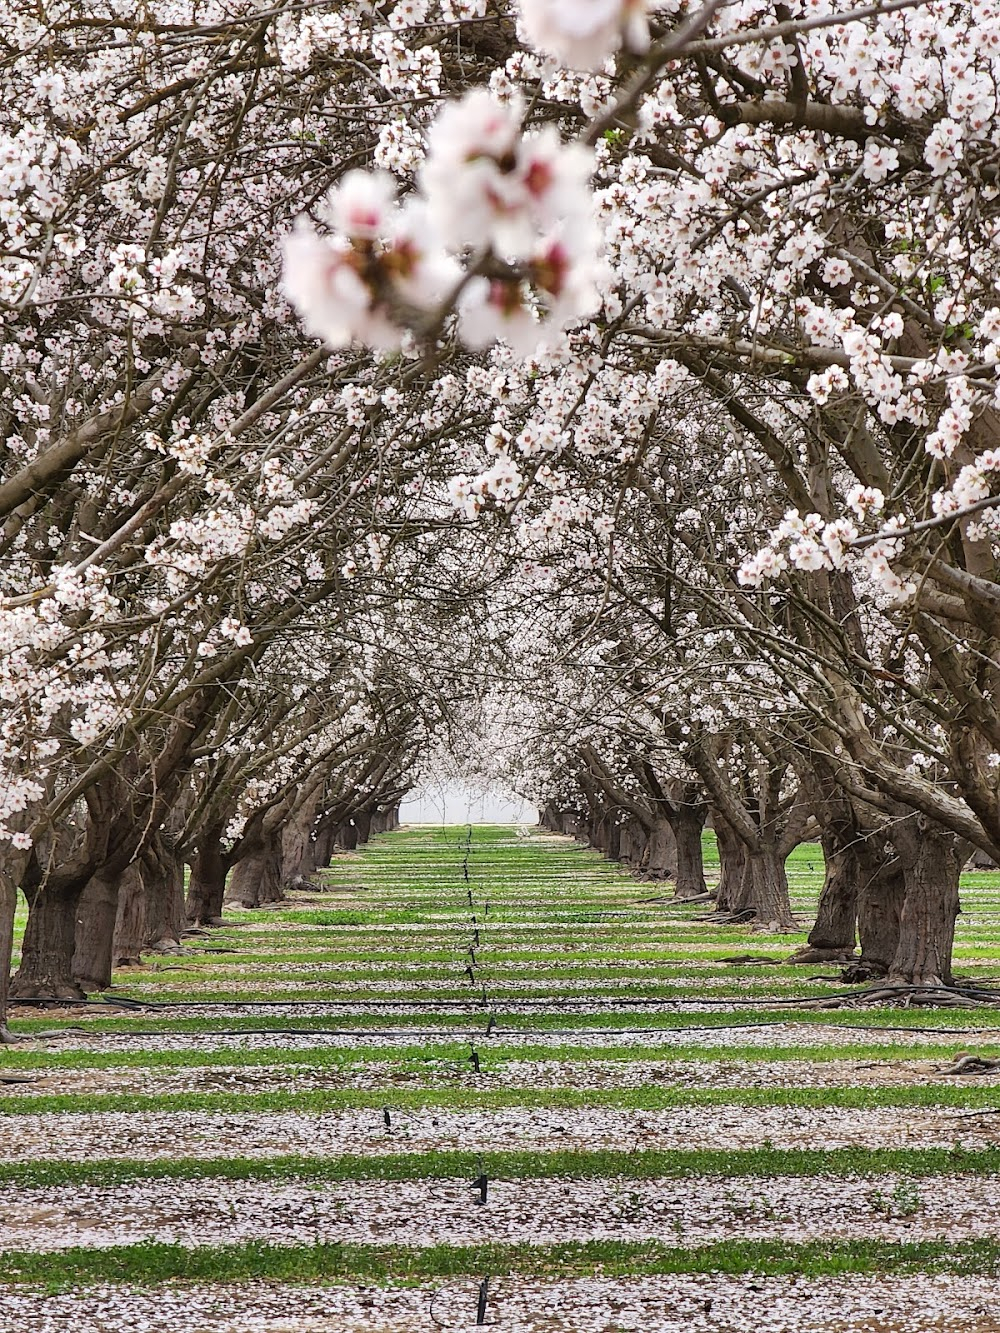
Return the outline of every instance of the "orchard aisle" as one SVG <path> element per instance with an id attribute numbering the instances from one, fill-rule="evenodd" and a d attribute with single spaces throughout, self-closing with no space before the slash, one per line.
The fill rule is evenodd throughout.
<path id="1" fill-rule="evenodd" d="M 959 1046 L 996 1056 L 1000 1015 L 988 1010 L 824 1012 L 800 1004 L 837 986 L 779 963 L 799 940 L 703 923 L 704 906 L 680 906 L 568 840 L 511 828 L 404 829 L 336 859 L 324 890 L 268 911 L 231 913 L 228 926 L 192 943 L 190 952 L 115 978 L 115 992 L 157 1005 L 140 1012 L 16 1016 L 15 1031 L 37 1037 L 2 1051 L 0 1170 L 0 1327 L 90 1333 L 121 1327 L 267 1333 L 316 1329 L 405 1333 L 484 1326 L 508 1330 L 895 1330 L 998 1329 L 1000 1121 L 997 1082 L 959 1083 L 940 1072 Z M 1000 955 L 997 876 L 968 877 L 957 959 L 966 974 L 996 972 Z M 823 871 L 815 848 L 803 847 L 790 864 L 794 906 L 806 930 Z M 772 965 L 726 962 L 750 954 Z"/>

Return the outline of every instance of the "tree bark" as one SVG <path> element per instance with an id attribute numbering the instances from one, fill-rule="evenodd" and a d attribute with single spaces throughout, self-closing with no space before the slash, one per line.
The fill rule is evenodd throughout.
<path id="1" fill-rule="evenodd" d="M 283 885 L 288 887 L 310 879 L 316 868 L 316 846 L 313 837 L 319 793 L 305 800 L 294 811 L 283 827 L 280 835 L 281 863 L 280 878 Z"/>
<path id="2" fill-rule="evenodd" d="M 233 870 L 227 897 L 240 902 L 245 908 L 255 908 L 271 902 L 281 901 L 284 896 L 281 881 L 281 858 L 275 837 L 270 837 L 262 845 L 237 862 Z"/>
<path id="3" fill-rule="evenodd" d="M 825 861 L 824 881 L 817 908 L 816 920 L 808 936 L 808 945 L 791 956 L 790 962 L 810 963 L 835 960 L 847 961 L 855 952 L 858 897 L 862 881 L 862 868 L 857 848 L 860 835 L 853 829 L 842 832 L 823 828 L 821 835 Z"/>
<path id="4" fill-rule="evenodd" d="M 887 853 L 881 853 L 877 847 L 868 842 L 859 845 L 856 852 L 861 870 L 861 880 L 858 897 L 858 927 L 861 950 L 859 968 L 862 974 L 881 976 L 887 975 L 899 943 L 900 917 L 905 890 L 902 864 L 890 846 Z"/>
<path id="5" fill-rule="evenodd" d="M 29 912 L 21 953 L 21 962 L 11 984 L 10 993 L 12 997 L 61 999 L 84 999 L 84 991 L 74 978 L 73 969 L 77 912 L 84 885 L 57 888 L 51 883 L 27 890 Z"/>
<path id="6" fill-rule="evenodd" d="M 367 809 L 363 809 L 354 814 L 353 821 L 357 831 L 357 843 L 363 845 L 369 841 L 371 834 L 371 813 Z"/>
<path id="7" fill-rule="evenodd" d="M 119 883 L 117 909 L 111 954 L 114 967 L 139 966 L 142 953 L 147 944 L 148 928 L 148 896 L 143 880 L 140 864 L 136 863 L 123 874 Z M 78 956 L 80 951 L 79 931 L 78 925 Z"/>
<path id="8" fill-rule="evenodd" d="M 791 912 L 784 858 L 774 844 L 764 843 L 759 850 L 748 849 L 746 870 L 744 876 L 744 895 L 748 900 L 749 909 L 753 910 L 758 924 L 764 929 L 776 931 L 795 930 L 796 924 Z"/>
<path id="9" fill-rule="evenodd" d="M 933 986 L 950 985 L 952 981 L 952 955 L 956 917 L 959 910 L 959 879 L 962 862 L 957 837 L 919 814 L 898 822 L 893 828 L 891 836 L 899 852 L 903 868 L 905 891 L 899 922 L 899 939 L 889 970 L 889 983 Z"/>
<path id="10" fill-rule="evenodd" d="M 76 916 L 75 944 L 72 962 L 72 975 L 84 991 L 104 990 L 110 987 L 113 967 L 113 945 L 122 881 L 126 874 L 139 887 L 138 869 L 134 864 L 122 873 L 101 871 L 92 876 L 81 895 Z"/>
<path id="11" fill-rule="evenodd" d="M 639 872 L 647 847 L 647 841 L 645 832 L 637 819 L 630 817 L 623 823 L 620 836 L 620 859 L 631 866 L 635 872 Z"/>
<path id="12" fill-rule="evenodd" d="M 621 860 L 621 840 L 622 828 L 621 823 L 617 816 L 617 812 L 612 811 L 607 818 L 607 846 L 604 854 L 608 860 L 617 862 Z"/>
<path id="13" fill-rule="evenodd" d="M 717 911 L 730 912 L 739 910 L 736 905 L 742 898 L 744 877 L 746 868 L 747 854 L 745 845 L 725 819 L 717 813 L 713 819 L 720 859 L 720 879 L 716 891 Z"/>
<path id="14" fill-rule="evenodd" d="M 661 817 L 655 820 L 648 831 L 648 853 L 643 876 L 650 880 L 662 881 L 673 877 L 676 872 L 677 862 L 677 844 L 671 822 L 665 818 Z"/>
<path id="15" fill-rule="evenodd" d="M 146 912 L 146 935 L 143 948 L 172 947 L 179 945 L 187 923 L 184 896 L 184 866 L 168 840 L 157 834 L 151 840 L 143 852 L 140 865 Z"/>
<path id="16" fill-rule="evenodd" d="M 17 887 L 8 869 L 3 867 L 0 871 L 0 1040 L 6 1030 L 8 1000 L 13 943 L 14 920 L 17 900 Z"/>
<path id="17" fill-rule="evenodd" d="M 328 819 L 322 819 L 317 830 L 315 840 L 314 862 L 317 869 L 324 868 L 330 865 L 332 859 L 336 833 L 336 828 Z"/>
<path id="18" fill-rule="evenodd" d="M 675 897 L 679 900 L 696 898 L 705 894 L 707 890 L 704 874 L 702 831 L 704 820 L 704 809 L 687 805 L 680 805 L 671 821 L 675 842 L 676 858 Z"/>
<path id="19" fill-rule="evenodd" d="M 226 884 L 227 864 L 221 845 L 222 827 L 218 825 L 206 829 L 198 842 L 196 851 L 192 859 L 186 909 L 188 920 L 197 925 L 206 925 L 217 923 L 222 915 Z"/>

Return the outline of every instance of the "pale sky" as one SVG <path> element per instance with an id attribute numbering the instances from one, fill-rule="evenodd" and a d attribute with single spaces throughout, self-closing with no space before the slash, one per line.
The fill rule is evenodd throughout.
<path id="1" fill-rule="evenodd" d="M 537 810 L 529 803 L 508 793 L 497 791 L 484 793 L 455 782 L 443 784 L 429 784 L 419 792 L 413 792 L 401 806 L 400 819 L 402 823 L 463 824 L 474 823 L 505 823 L 534 825 L 537 821 Z"/>

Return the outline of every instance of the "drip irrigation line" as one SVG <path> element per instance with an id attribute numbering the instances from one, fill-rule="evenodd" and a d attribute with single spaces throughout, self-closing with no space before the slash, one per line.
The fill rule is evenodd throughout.
<path id="1" fill-rule="evenodd" d="M 162 1007 L 153 1002 L 148 1002 L 122 997 L 109 997 L 98 1000 L 86 998 L 64 998 L 34 996 L 10 998 L 9 1004 L 11 1008 L 22 1007 L 47 1008 L 76 1007 L 117 1008 L 128 1010 L 143 1010 L 150 1008 Z"/>
<path id="2" fill-rule="evenodd" d="M 453 1038 L 455 1044 L 465 1044 L 472 1037 L 483 1037 L 483 1029 L 437 1028 L 306 1028 L 281 1026 L 265 1028 L 216 1028 L 200 1031 L 176 1028 L 146 1028 L 140 1031 L 128 1030 L 117 1033 L 91 1032 L 86 1028 L 78 1027 L 34 1033 L 12 1034 L 16 1041 L 50 1040 L 81 1035 L 133 1037 L 174 1035 L 195 1038 L 209 1038 L 219 1036 L 324 1036 L 412 1038 L 440 1037 Z M 648 1036 L 721 1031 L 742 1031 L 764 1028 L 801 1026 L 807 1029 L 824 1028 L 839 1032 L 864 1031 L 875 1032 L 965 1036 L 990 1029 L 945 1027 L 911 1027 L 892 1025 L 827 1023 L 792 1020 L 762 1020 L 749 1023 L 692 1025 L 679 1028 L 615 1028 L 592 1027 L 568 1028 L 512 1028 L 494 1027 L 490 1039 L 508 1036 L 604 1036 L 629 1035 Z M 1000 1027 L 995 1034 L 1000 1042 Z"/>
<path id="3" fill-rule="evenodd" d="M 1000 990 L 990 991 L 969 987 L 914 985 L 882 986 L 876 985 L 864 990 L 843 990 L 808 996 L 742 997 L 648 997 L 597 998 L 585 1001 L 588 1005 L 604 1009 L 625 1009 L 668 1005 L 675 1006 L 696 1005 L 745 1007 L 762 1006 L 804 1007 L 839 999 L 865 1000 L 869 996 L 928 994 L 957 995 L 976 1000 L 1000 1003 Z M 214 1008 L 224 1009 L 243 1008 L 360 1008 L 367 1005 L 387 1009 L 467 1009 L 470 1002 L 463 1000 L 325 1000 L 269 1001 L 261 1000 L 147 1001 L 117 999 L 112 1002 L 98 1001 L 73 1001 L 77 1004 L 110 1004 L 152 1010 Z M 524 1009 L 563 1008 L 566 1001 L 548 1001 L 527 997 L 513 1002 Z M 37 1001 L 51 1004 L 55 1001 Z"/>

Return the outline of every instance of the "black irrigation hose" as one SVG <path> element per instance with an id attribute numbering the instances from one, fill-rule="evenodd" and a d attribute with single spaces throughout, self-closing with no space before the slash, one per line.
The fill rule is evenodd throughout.
<path id="1" fill-rule="evenodd" d="M 483 1038 L 482 1029 L 447 1028 L 367 1029 L 296 1028 L 290 1027 L 226 1029 L 218 1028 L 202 1031 L 172 1028 L 152 1028 L 139 1032 L 131 1030 L 115 1033 L 90 1032 L 87 1028 L 74 1027 L 63 1030 L 17 1034 L 17 1040 L 47 1040 L 83 1034 L 100 1038 L 108 1036 L 132 1037 L 177 1035 L 197 1038 L 202 1037 L 260 1035 L 344 1036 L 422 1038 L 430 1036 L 455 1038 L 455 1042 L 464 1042 L 471 1036 Z M 648 1035 L 721 1031 L 737 1031 L 786 1026 L 802 1026 L 808 1028 L 828 1028 L 835 1031 L 864 1031 L 966 1036 L 982 1029 L 943 1027 L 912 1027 L 869 1024 L 808 1023 L 794 1020 L 763 1020 L 750 1023 L 693 1025 L 681 1028 L 548 1028 L 544 1029 L 495 1027 L 492 1036 L 575 1035 Z M 1000 1041 L 1000 1028 L 996 1035 Z"/>
<path id="2" fill-rule="evenodd" d="M 659 1005 L 683 1006 L 693 1004 L 714 1006 L 731 1005 L 738 1008 L 754 1006 L 779 1005 L 785 1007 L 802 1007 L 839 999 L 863 1000 L 869 996 L 941 993 L 1000 1003 L 1000 991 L 989 991 L 968 987 L 917 985 L 875 986 L 860 991 L 846 990 L 809 996 L 751 997 L 604 998 L 587 1000 L 586 1004 L 611 1009 L 638 1008 Z M 464 1000 L 375 1000 L 233 1001 L 215 1000 L 193 1001 L 141 1001 L 125 998 L 111 1003 L 151 1010 L 213 1008 L 357 1008 L 375 1006 L 385 1009 L 469 1009 L 469 1002 Z M 512 1002 L 524 1008 L 564 1008 L 567 1001 L 551 1001 L 526 998 Z M 79 1004 L 93 1003 L 100 1005 L 105 1001 L 73 1001 Z"/>
<path id="3" fill-rule="evenodd" d="M 79 998 L 31 997 L 16 997 L 9 1000 L 10 1008 L 22 1007 L 56 1008 L 74 1006 L 81 1007 L 118 1008 L 128 1010 L 142 1010 L 158 1006 L 146 1002 L 123 997 L 110 997 L 98 1000 Z"/>

